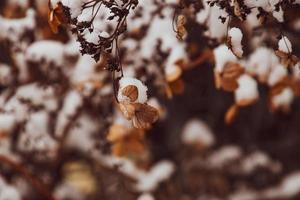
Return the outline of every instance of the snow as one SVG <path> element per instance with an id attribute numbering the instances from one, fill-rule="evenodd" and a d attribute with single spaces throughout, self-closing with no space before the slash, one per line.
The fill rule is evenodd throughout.
<path id="1" fill-rule="evenodd" d="M 40 112 L 32 113 L 30 116 L 25 126 L 24 132 L 21 133 L 18 142 L 18 147 L 21 151 L 26 152 L 38 152 L 43 154 L 41 155 L 36 155 L 42 157 L 39 157 L 43 159 L 48 158 L 53 158 L 55 154 L 54 154 L 57 147 L 57 142 L 53 139 L 49 133 L 49 126 L 48 128 L 49 117 L 48 113 L 45 111 L 38 111 Z"/>
<path id="2" fill-rule="evenodd" d="M 57 65 L 57 66 L 61 66 L 63 63 L 64 57 L 63 59 L 64 50 L 64 46 L 62 43 L 54 41 L 46 40 L 42 40 L 44 41 L 39 41 L 34 43 L 29 46 L 27 50 L 25 55 L 27 60 L 35 62 L 39 62 L 43 61 L 47 63 L 53 63 Z"/>
<path id="3" fill-rule="evenodd" d="M 248 174 L 254 171 L 256 168 L 261 167 L 267 168 L 271 170 L 273 172 L 279 172 L 281 168 L 280 164 L 277 162 L 272 161 L 270 157 L 266 154 L 260 151 L 256 151 L 245 157 L 241 162 L 241 169 L 244 173 Z"/>
<path id="4" fill-rule="evenodd" d="M 278 45 L 278 50 L 279 50 L 285 53 L 291 53 L 292 51 L 292 45 L 288 38 L 285 36 L 284 36 L 279 40 Z"/>
<path id="5" fill-rule="evenodd" d="M 240 29 L 235 27 L 234 27 L 229 30 L 228 35 L 230 39 L 230 44 L 232 48 L 233 53 L 238 57 L 241 58 L 243 54 L 242 44 L 241 43 L 243 35 Z"/>
<path id="6" fill-rule="evenodd" d="M 4 181 L 2 177 L 0 175 L 0 200 L 20 200 L 22 199 L 20 194 L 17 189 L 18 188 L 13 187 L 13 186 L 8 184 L 5 182 Z"/>
<path id="7" fill-rule="evenodd" d="M 281 184 L 275 187 L 271 188 L 268 189 L 263 192 L 263 196 L 269 198 L 267 199 L 284 198 L 291 198 L 296 195 L 300 192 L 300 172 L 294 172 L 285 177 L 281 183 Z"/>
<path id="8" fill-rule="evenodd" d="M 276 66 L 272 68 L 272 70 L 269 75 L 268 80 L 268 84 L 269 86 L 273 86 L 277 84 L 278 83 L 283 80 L 283 78 L 287 76 L 288 74 L 286 67 L 282 66 L 284 65 L 279 64 L 277 65 Z"/>
<path id="9" fill-rule="evenodd" d="M 24 18 L 16 19 L 7 19 L 0 16 L 0 25 L 1 29 L 0 34 L 0 39 L 8 39 L 13 42 L 20 42 L 19 40 L 23 35 L 26 31 L 34 29 L 36 24 L 35 19 L 35 11 L 31 9 L 28 9 Z"/>
<path id="10" fill-rule="evenodd" d="M 269 73 L 273 67 L 279 64 L 279 60 L 277 56 L 275 55 L 274 50 L 269 49 L 265 47 L 259 47 L 251 54 L 249 59 L 245 64 L 246 71 L 250 73 L 250 74 L 257 75 L 260 81 L 264 82 L 267 78 L 269 74 Z"/>
<path id="11" fill-rule="evenodd" d="M 244 74 L 240 76 L 237 81 L 239 86 L 235 91 L 235 101 L 240 105 L 244 105 L 244 102 L 251 102 L 257 99 L 258 99 L 259 95 L 257 85 L 257 81 L 250 76 L 246 74 Z"/>
<path id="12" fill-rule="evenodd" d="M 226 34 L 227 30 L 228 18 L 226 18 L 226 20 L 224 24 L 223 24 L 219 18 L 220 16 L 223 17 L 229 16 L 228 15 L 225 11 L 221 9 L 216 5 L 210 7 L 207 3 L 208 0 L 202 0 L 203 6 L 204 4 L 204 9 L 200 10 L 196 16 L 196 21 L 201 24 L 207 23 L 206 24 L 209 30 L 204 34 L 212 38 L 219 39 L 223 38 Z"/>
<path id="13" fill-rule="evenodd" d="M 122 90 L 126 87 L 130 85 L 136 86 L 138 90 L 138 97 L 134 103 L 145 103 L 147 100 L 147 92 L 148 88 L 139 80 L 131 77 L 124 77 L 120 79 L 119 83 L 118 100 L 121 102 L 126 102 L 130 101 L 130 99 L 122 94 Z"/>
<path id="14" fill-rule="evenodd" d="M 52 7 L 55 7 L 56 6 L 58 2 L 60 2 L 65 6 L 70 8 L 70 12 L 71 16 L 72 19 L 77 17 L 77 16 L 81 14 L 81 9 L 83 4 L 89 0 L 51 0 Z"/>
<path id="15" fill-rule="evenodd" d="M 198 144 L 203 145 L 206 147 L 208 147 L 214 144 L 215 140 L 214 136 L 211 130 L 203 121 L 196 119 L 190 119 L 185 125 L 182 132 L 182 139 L 183 143 L 188 144 Z"/>
<path id="16" fill-rule="evenodd" d="M 11 113 L 0 113 L 0 133 L 10 133 L 13 129 L 16 122 L 15 119 L 14 115 Z"/>
<path id="17" fill-rule="evenodd" d="M 11 67 L 7 65 L 3 64 L 0 64 L 0 86 L 7 86 L 12 83 L 13 79 Z"/>
<path id="18" fill-rule="evenodd" d="M 155 200 L 155 198 L 153 197 L 154 196 L 149 193 L 144 193 L 140 195 L 137 200 Z"/>
<path id="19" fill-rule="evenodd" d="M 233 62 L 237 61 L 237 59 L 235 55 L 231 52 L 225 44 L 223 44 L 214 49 L 213 53 L 214 53 L 215 62 L 216 64 L 215 71 L 220 73 L 222 72 L 224 67 L 227 62 Z"/>
<path id="20" fill-rule="evenodd" d="M 136 186 L 137 190 L 141 192 L 149 192 L 155 190 L 158 186 L 159 183 L 164 181 L 168 179 L 173 173 L 175 169 L 175 168 L 174 164 L 169 161 L 161 161 L 151 168 L 151 170 L 139 178 L 138 182 Z"/>
<path id="21" fill-rule="evenodd" d="M 290 105 L 293 101 L 294 97 L 293 90 L 290 88 L 285 88 L 282 92 L 272 97 L 272 103 L 275 108 L 281 107 L 285 107 Z"/>
<path id="22" fill-rule="evenodd" d="M 178 45 L 172 49 L 169 56 L 168 57 L 166 62 L 165 73 L 168 81 L 173 81 L 177 79 L 181 74 L 181 71 L 182 73 L 180 66 L 176 63 L 179 61 L 187 61 L 187 56 L 185 48 L 185 46 L 181 44 L 179 45 Z"/>
<path id="23" fill-rule="evenodd" d="M 234 146 L 228 145 L 230 146 L 225 146 L 219 149 L 212 153 L 208 159 L 209 166 L 213 167 L 220 168 L 233 161 L 235 161 L 241 158 L 242 156 L 242 152 L 240 148 L 236 146 Z"/>
<path id="24" fill-rule="evenodd" d="M 57 120 L 57 124 L 55 128 L 55 135 L 59 137 L 61 137 L 65 129 L 69 121 L 70 123 L 70 118 L 76 114 L 76 112 L 83 103 L 83 100 L 81 96 L 77 91 L 73 90 L 72 90 L 70 91 L 69 91 L 64 100 L 63 107 L 61 111 L 59 113 Z"/>

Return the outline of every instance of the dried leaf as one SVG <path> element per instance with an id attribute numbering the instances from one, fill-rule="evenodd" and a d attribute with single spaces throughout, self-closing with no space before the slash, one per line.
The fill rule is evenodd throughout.
<path id="1" fill-rule="evenodd" d="M 130 103 L 129 103 L 123 102 L 125 103 L 121 103 L 120 102 L 119 107 L 121 111 L 125 117 L 126 119 L 130 120 L 134 117 L 135 113 L 135 108 L 134 104 Z"/>
<path id="2" fill-rule="evenodd" d="M 284 65 L 287 67 L 291 66 L 295 66 L 299 61 L 299 58 L 296 56 L 292 54 L 286 53 L 282 51 L 278 50 L 276 50 L 275 53 L 281 60 L 281 61 L 283 64 Z"/>
<path id="3" fill-rule="evenodd" d="M 177 36 L 176 36 L 179 40 L 183 40 L 183 39 L 187 33 L 185 26 L 186 22 L 186 20 L 185 16 L 181 15 L 179 15 L 177 19 Z"/>
<path id="4" fill-rule="evenodd" d="M 239 87 L 238 86 L 237 80 L 241 74 L 242 75 L 244 72 L 244 68 L 243 68 L 237 63 L 229 62 L 225 64 L 224 69 L 220 76 L 220 83 L 219 83 L 224 90 L 230 92 L 232 92 Z"/>
<path id="5" fill-rule="evenodd" d="M 225 123 L 228 124 L 232 124 L 236 117 L 238 113 L 238 106 L 235 104 L 231 106 L 227 111 L 225 115 Z"/>
<path id="6" fill-rule="evenodd" d="M 171 87 L 172 94 L 179 95 L 183 93 L 184 91 L 185 85 L 183 80 L 182 79 L 178 79 L 174 81 L 169 83 L 170 89 Z"/>
<path id="7" fill-rule="evenodd" d="M 138 97 L 138 88 L 136 86 L 132 85 L 130 85 L 126 86 L 126 87 L 122 89 L 122 95 L 128 97 L 130 100 L 132 102 L 136 101 Z"/>
<path id="8" fill-rule="evenodd" d="M 63 24 L 67 23 L 68 21 L 67 17 L 66 17 L 64 12 L 62 3 L 58 3 L 55 7 L 54 9 L 50 9 L 48 13 L 48 22 L 52 31 L 55 33 L 58 33 L 58 27 Z"/>
<path id="9" fill-rule="evenodd" d="M 146 104 L 135 103 L 134 105 L 135 109 L 135 114 L 132 120 L 134 128 L 140 128 L 145 129 L 150 127 L 158 118 L 158 110 L 155 108 Z"/>

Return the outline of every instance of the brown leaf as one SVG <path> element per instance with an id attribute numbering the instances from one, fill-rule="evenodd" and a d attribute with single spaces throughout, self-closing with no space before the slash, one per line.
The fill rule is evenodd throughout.
<path id="1" fill-rule="evenodd" d="M 126 103 L 126 102 L 124 103 L 119 103 L 119 107 L 121 111 L 125 117 L 126 119 L 130 120 L 134 117 L 135 113 L 135 108 L 134 104 L 130 103 Z"/>
<path id="2" fill-rule="evenodd" d="M 296 56 L 292 54 L 286 53 L 282 51 L 278 50 L 276 50 L 275 53 L 281 60 L 281 61 L 283 64 L 284 65 L 288 67 L 290 66 L 294 66 L 299 62 L 299 58 Z"/>
<path id="3" fill-rule="evenodd" d="M 63 24 L 66 24 L 68 21 L 67 17 L 66 17 L 64 12 L 62 3 L 58 3 L 53 10 L 51 7 L 48 13 L 48 22 L 51 29 L 54 33 L 58 33 L 58 27 Z"/>
<path id="4" fill-rule="evenodd" d="M 238 113 L 238 106 L 235 104 L 231 106 L 227 111 L 225 115 L 225 123 L 228 124 L 232 124 L 236 117 Z"/>
<path id="5" fill-rule="evenodd" d="M 225 64 L 224 69 L 220 76 L 220 83 L 219 83 L 224 90 L 230 92 L 232 92 L 239 87 L 238 86 L 237 80 L 241 74 L 242 75 L 244 72 L 244 68 L 239 65 L 238 63 L 229 62 Z M 215 78 L 217 78 L 216 76 Z"/>
<path id="6" fill-rule="evenodd" d="M 145 129 L 150 127 L 152 123 L 154 123 L 158 118 L 158 110 L 155 108 L 146 104 L 136 103 L 134 104 L 135 110 L 135 114 L 133 118 L 132 117 L 133 126 L 136 128 L 140 128 Z"/>
<path id="7" fill-rule="evenodd" d="M 138 96 L 138 88 L 136 86 L 132 85 L 130 85 L 126 86 L 126 87 L 122 89 L 122 95 L 123 95 L 129 98 L 131 102 L 133 102 L 137 100 Z"/>

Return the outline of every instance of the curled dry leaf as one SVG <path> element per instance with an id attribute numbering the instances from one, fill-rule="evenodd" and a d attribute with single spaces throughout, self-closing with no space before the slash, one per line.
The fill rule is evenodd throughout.
<path id="1" fill-rule="evenodd" d="M 158 110 L 150 105 L 138 103 L 120 103 L 120 109 L 121 111 L 128 120 L 132 120 L 133 125 L 135 128 L 144 129 L 149 128 L 158 118 Z"/>
<path id="2" fill-rule="evenodd" d="M 244 72 L 244 68 L 243 68 L 237 63 L 229 62 L 225 64 L 223 72 L 218 76 L 219 75 L 216 75 L 215 80 L 217 88 L 220 87 L 226 91 L 231 92 L 238 88 L 238 84 L 237 80 Z"/>
<path id="3" fill-rule="evenodd" d="M 138 88 L 136 86 L 132 85 L 130 85 L 126 86 L 126 87 L 122 89 L 122 95 L 128 97 L 130 100 L 132 102 L 136 101 L 138 97 Z"/>
<path id="4" fill-rule="evenodd" d="M 177 28 L 176 26 L 177 30 L 177 34 L 176 36 L 179 40 L 183 40 L 187 33 L 185 26 L 186 22 L 186 17 L 183 15 L 179 15 L 177 19 L 177 25 L 176 23 Z"/>
<path id="5" fill-rule="evenodd" d="M 51 29 L 54 33 L 58 33 L 58 27 L 63 24 L 67 23 L 68 20 L 64 12 L 62 3 L 60 2 L 53 8 L 51 8 L 50 3 L 49 1 L 49 3 L 48 22 Z"/>
<path id="6" fill-rule="evenodd" d="M 149 128 L 158 118 L 158 110 L 153 107 L 146 104 L 135 103 L 135 115 L 132 120 L 134 127 L 139 128 Z"/>
<path id="7" fill-rule="evenodd" d="M 282 51 L 278 50 L 276 50 L 275 53 L 281 60 L 282 64 L 287 67 L 291 66 L 291 67 L 296 65 L 299 61 L 300 62 L 298 57 L 290 53 L 286 53 Z"/>
<path id="8" fill-rule="evenodd" d="M 135 114 L 135 108 L 134 104 L 125 102 L 123 103 L 119 103 L 119 107 L 121 111 L 122 112 L 126 119 L 131 120 Z"/>
<path id="9" fill-rule="evenodd" d="M 224 118 L 226 124 L 232 124 L 236 117 L 238 113 L 239 107 L 235 104 L 233 104 L 226 112 L 225 116 L 225 120 Z"/>

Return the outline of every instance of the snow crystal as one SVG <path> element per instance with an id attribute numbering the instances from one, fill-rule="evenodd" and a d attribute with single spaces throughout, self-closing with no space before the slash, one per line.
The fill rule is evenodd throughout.
<path id="1" fill-rule="evenodd" d="M 243 54 L 242 45 L 241 43 L 243 35 L 240 29 L 234 27 L 229 30 L 228 35 L 230 37 L 230 41 L 233 53 L 238 57 L 242 57 Z"/>
<path id="2" fill-rule="evenodd" d="M 133 85 L 137 87 L 138 89 L 138 97 L 136 101 L 135 102 L 141 103 L 145 103 L 147 100 L 147 92 L 148 88 L 139 80 L 134 78 L 128 77 L 124 77 L 120 79 L 119 84 L 120 85 L 118 93 L 118 99 L 121 103 L 122 102 L 126 101 L 125 102 L 129 100 L 128 97 L 124 96 L 122 93 L 122 89 L 126 87 L 126 86 Z"/>

